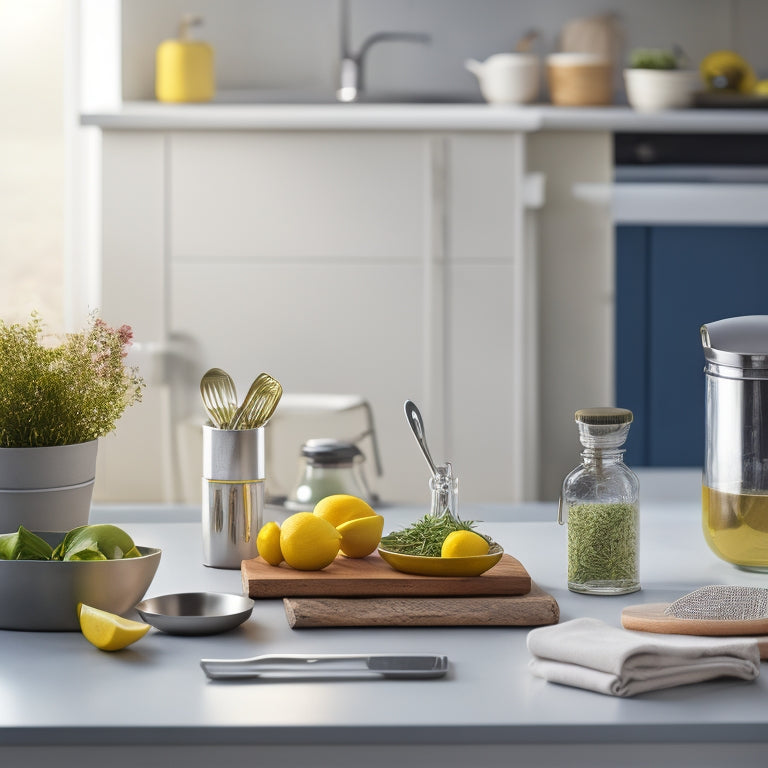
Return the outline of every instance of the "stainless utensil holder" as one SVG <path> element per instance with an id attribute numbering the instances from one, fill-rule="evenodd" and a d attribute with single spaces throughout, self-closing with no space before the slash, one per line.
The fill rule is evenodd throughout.
<path id="1" fill-rule="evenodd" d="M 220 568 L 239 569 L 242 561 L 258 556 L 256 538 L 263 519 L 265 466 L 264 453 L 264 429 L 225 430 L 203 426 L 202 527 L 204 565 Z"/>

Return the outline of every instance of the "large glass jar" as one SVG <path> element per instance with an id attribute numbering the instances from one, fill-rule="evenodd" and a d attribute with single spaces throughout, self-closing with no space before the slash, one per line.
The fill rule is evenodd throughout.
<path id="1" fill-rule="evenodd" d="M 568 526 L 567 562 L 568 587 L 571 591 L 588 594 L 611 595 L 630 593 L 639 590 L 639 515 L 638 504 L 639 484 L 637 476 L 623 462 L 623 449 L 633 417 L 632 412 L 625 408 L 586 408 L 575 412 L 575 417 L 583 450 L 581 454 L 582 463 L 566 476 L 563 484 L 558 520 Z"/>
<path id="2" fill-rule="evenodd" d="M 743 569 L 768 572 L 768 315 L 729 318 L 701 326 L 701 335 L 705 358 L 705 453 L 702 496 L 703 530 L 708 545 L 722 559 Z"/>
<path id="3" fill-rule="evenodd" d="M 296 484 L 285 504 L 286 508 L 293 511 L 311 511 L 320 500 L 328 496 L 338 494 L 348 494 L 362 498 L 371 504 L 377 501 L 368 486 L 362 471 L 363 455 L 359 448 L 353 443 L 327 438 L 318 438 L 306 441 L 301 450 L 299 474 Z"/>

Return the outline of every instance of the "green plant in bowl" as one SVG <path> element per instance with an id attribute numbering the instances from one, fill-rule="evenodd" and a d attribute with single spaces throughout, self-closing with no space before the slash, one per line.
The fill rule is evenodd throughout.
<path id="1" fill-rule="evenodd" d="M 632 51 L 630 55 L 630 67 L 634 69 L 675 70 L 679 68 L 679 63 L 677 54 L 673 51 L 665 49 L 637 48 Z"/>

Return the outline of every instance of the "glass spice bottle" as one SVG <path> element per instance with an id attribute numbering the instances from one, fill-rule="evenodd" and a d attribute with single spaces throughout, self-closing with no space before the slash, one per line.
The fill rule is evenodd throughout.
<path id="1" fill-rule="evenodd" d="M 629 593 L 639 590 L 639 511 L 638 507 L 639 481 L 634 472 L 623 463 L 623 449 L 633 417 L 628 409 L 603 407 L 578 410 L 575 415 L 582 447 L 582 464 L 569 473 L 564 480 L 558 513 L 558 522 L 564 525 L 563 512 L 565 508 L 568 528 L 567 568 L 568 588 L 572 591 L 586 594 L 613 595 Z"/>
<path id="2" fill-rule="evenodd" d="M 430 517 L 439 518 L 446 514 L 458 521 L 458 478 L 453 473 L 451 462 L 436 466 L 436 474 L 430 478 L 429 483 L 431 494 Z"/>

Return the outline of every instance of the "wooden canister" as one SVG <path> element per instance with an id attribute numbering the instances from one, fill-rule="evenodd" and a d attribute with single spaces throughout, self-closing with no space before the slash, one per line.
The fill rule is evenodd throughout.
<path id="1" fill-rule="evenodd" d="M 547 75 L 550 97 L 553 104 L 561 106 L 595 106 L 611 104 L 613 100 L 612 85 L 613 76 L 612 67 L 609 61 L 593 54 L 571 53 L 551 54 L 547 59 Z"/>

